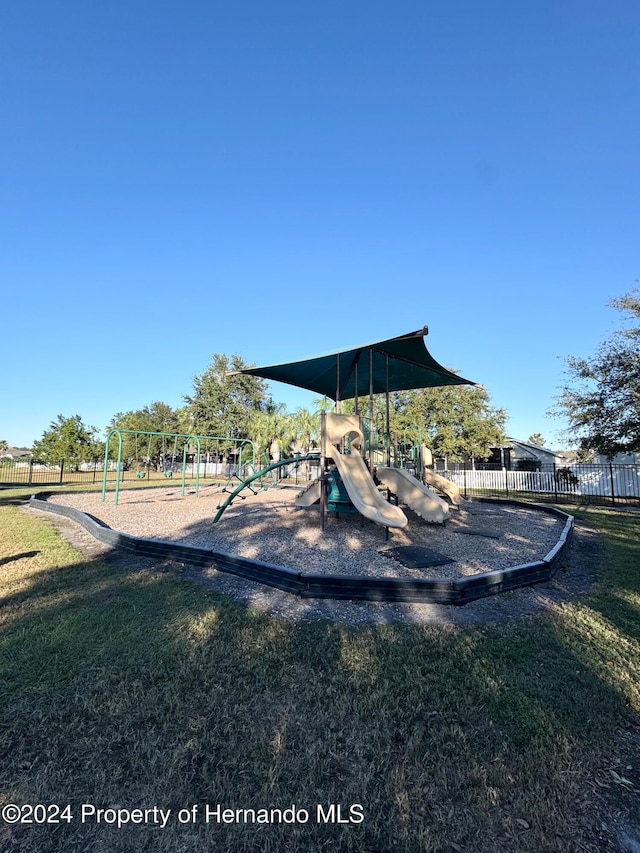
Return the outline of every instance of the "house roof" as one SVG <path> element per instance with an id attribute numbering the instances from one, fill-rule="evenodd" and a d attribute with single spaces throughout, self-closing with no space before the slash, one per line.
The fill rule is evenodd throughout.
<path id="1" fill-rule="evenodd" d="M 333 400 L 339 400 L 368 395 L 371 385 L 374 394 L 400 390 L 449 385 L 477 384 L 452 372 L 437 362 L 428 351 L 423 340 L 429 329 L 425 328 L 386 340 L 288 363 L 251 368 L 232 372 L 252 375 L 292 385 L 316 392 Z"/>
<path id="2" fill-rule="evenodd" d="M 23 457 L 32 455 L 32 451 L 27 448 L 21 448 L 9 447 L 4 451 L 0 452 L 0 457 L 5 458 L 12 458 Z"/>
<path id="3" fill-rule="evenodd" d="M 507 437 L 507 441 L 517 445 L 527 450 L 533 454 L 542 453 L 554 456 L 554 457 L 563 455 L 559 452 L 527 442 L 516 439 L 512 437 Z"/>

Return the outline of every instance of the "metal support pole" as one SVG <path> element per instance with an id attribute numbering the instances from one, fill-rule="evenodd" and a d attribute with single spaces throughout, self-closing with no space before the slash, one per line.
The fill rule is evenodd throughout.
<path id="1" fill-rule="evenodd" d="M 321 445 L 320 468 L 320 475 L 321 495 L 320 500 L 321 528 L 323 532 L 325 528 L 325 517 L 326 513 L 327 497 L 325 473 L 326 451 L 326 413 L 323 408 L 321 415 Z"/>
<path id="2" fill-rule="evenodd" d="M 611 492 L 612 506 L 615 506 L 615 498 L 614 483 L 613 468 L 612 463 L 610 460 L 609 463 L 610 481 L 611 487 Z"/>
<path id="3" fill-rule="evenodd" d="M 117 433 L 118 437 L 118 450 L 116 470 L 115 498 L 115 505 L 118 505 L 119 497 L 120 477 L 120 473 L 122 461 L 122 433 L 118 429 Z"/>
<path id="4" fill-rule="evenodd" d="M 386 401 L 386 466 L 390 468 L 390 411 L 389 388 L 389 358 L 388 354 L 385 354 L 385 379 Z"/>
<path id="5" fill-rule="evenodd" d="M 358 386 L 358 360 L 356 360 L 354 367 L 355 394 L 355 414 L 358 415 L 359 413 L 359 409 Z"/>
<path id="6" fill-rule="evenodd" d="M 373 472 L 373 423 L 374 419 L 373 404 L 373 353 L 372 349 L 369 349 L 369 467 L 371 472 Z"/>
<path id="7" fill-rule="evenodd" d="M 183 447 L 183 455 L 182 476 L 181 495 L 184 496 L 185 492 L 186 468 L 186 458 L 188 445 L 188 441 L 186 438 Z M 172 469 L 175 463 L 175 458 L 172 462 Z"/>
<path id="8" fill-rule="evenodd" d="M 196 435 L 195 437 L 196 441 L 196 452 L 198 455 L 198 466 L 196 469 L 196 497 L 199 497 L 200 485 L 200 438 Z M 205 465 L 207 464 L 205 461 Z"/>
<path id="9" fill-rule="evenodd" d="M 108 460 L 109 446 L 110 441 L 113 431 L 108 434 L 105 444 L 105 453 L 103 469 L 102 497 L 102 502 L 105 502 L 107 475 Z"/>

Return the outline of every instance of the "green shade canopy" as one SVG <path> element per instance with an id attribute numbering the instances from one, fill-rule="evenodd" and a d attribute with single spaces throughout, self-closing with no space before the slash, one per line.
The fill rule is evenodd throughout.
<path id="1" fill-rule="evenodd" d="M 289 363 L 245 369 L 239 372 L 300 387 L 327 397 L 335 401 L 367 396 L 370 391 L 370 378 L 373 393 L 462 384 L 472 385 L 476 384 L 448 370 L 437 362 L 429 353 L 423 340 L 429 329 L 425 328 L 381 342 L 368 344 L 341 352 L 336 352 Z"/>

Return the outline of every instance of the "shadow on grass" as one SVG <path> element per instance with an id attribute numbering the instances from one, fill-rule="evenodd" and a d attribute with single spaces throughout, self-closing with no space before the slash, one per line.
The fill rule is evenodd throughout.
<path id="1" fill-rule="evenodd" d="M 4 830 L 2 849 L 47 853 L 88 847 L 97 851 L 159 850 L 270 850 L 403 851 L 531 851 L 614 850 L 600 830 L 601 803 L 589 783 L 610 749 L 616 730 L 635 718 L 623 686 L 606 677 L 606 661 L 622 631 L 586 646 L 574 624 L 574 607 L 521 623 L 463 630 L 398 624 L 362 626 L 322 622 L 293 623 L 280 620 L 158 570 L 151 561 L 125 562 L 84 561 L 45 572 L 5 604 L 0 625 L 3 792 L 9 802 L 89 802 L 100 806 L 179 808 L 219 803 L 228 808 L 296 807 L 310 811 L 308 823 L 267 825 L 170 823 L 164 831 L 149 826 L 117 828 L 92 823 Z M 360 824 L 317 823 L 317 805 L 340 804 L 343 819 L 353 804 L 362 803 L 366 820 Z"/>
<path id="2" fill-rule="evenodd" d="M 0 558 L 0 566 L 2 566 L 15 561 L 32 557 L 38 555 L 41 551 L 34 550 L 20 553 L 2 558 Z"/>

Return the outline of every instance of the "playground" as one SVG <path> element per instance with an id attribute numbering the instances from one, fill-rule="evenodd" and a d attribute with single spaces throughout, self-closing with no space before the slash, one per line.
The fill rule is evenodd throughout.
<path id="1" fill-rule="evenodd" d="M 215 526 L 210 519 L 222 495 L 219 488 L 202 487 L 198 498 L 192 490 L 183 498 L 178 487 L 122 490 L 118 506 L 102 501 L 97 493 L 56 494 L 48 502 L 73 507 L 130 536 L 173 541 L 196 548 L 209 548 L 307 573 L 376 578 L 431 578 L 442 580 L 472 576 L 541 559 L 555 546 L 564 525 L 560 519 L 531 508 L 468 501 L 447 525 L 432 525 L 410 512 L 407 527 L 392 531 L 386 542 L 379 527 L 355 513 L 329 519 L 323 531 L 318 513 L 294 505 L 299 488 L 283 486 L 257 492 L 235 501 Z M 332 601 L 305 599 L 241 578 L 228 575 L 209 567 L 190 571 L 192 577 L 236 598 L 293 619 L 330 618 L 340 621 L 440 621 L 491 620 L 515 611 L 512 597 L 507 605 L 503 596 L 495 596 L 462 609 L 435 604 Z M 570 578 L 564 571 L 559 582 L 518 590 L 518 610 L 538 609 L 551 599 L 565 596 L 564 584 L 569 578 L 576 587 L 577 575 L 574 567 Z M 428 555 L 428 566 L 405 565 L 393 556 L 393 550 L 413 547 Z"/>
<path id="2" fill-rule="evenodd" d="M 287 465 L 238 465 L 218 482 L 184 480 L 195 437 L 174 440 L 152 486 L 150 465 L 113 499 L 122 471 L 116 469 L 105 493 L 58 490 L 42 502 L 63 515 L 13 505 L 29 496 L 7 493 L 0 546 L 6 619 L 2 637 L 7 689 L 5 770 L 8 802 L 60 802 L 206 804 L 316 808 L 316 804 L 362 805 L 363 824 L 184 826 L 175 822 L 161 835 L 158 850 L 210 851 L 214 830 L 216 850 L 435 850 L 616 852 L 618 837 L 640 837 L 637 825 L 638 601 L 638 516 L 579 508 L 572 545 L 565 538 L 568 516 L 506 501 L 463 501 L 395 464 L 387 423 L 380 443 L 363 412 L 335 412 L 324 429 L 313 478 L 280 477 Z M 552 580 L 457 606 L 435 602 L 319 598 L 304 591 L 323 578 L 420 584 L 427 575 L 444 588 L 492 577 L 506 578 L 557 557 L 560 544 L 566 549 Z M 124 830 L 74 824 L 52 836 L 49 827 L 8 829 L 10 849 L 57 852 L 68 837 L 77 849 L 131 850 L 149 845 L 142 826 Z M 329 356 L 324 385 L 339 379 L 332 400 L 367 387 L 376 394 L 401 382 L 380 347 L 358 360 Z M 298 595 L 215 567 L 215 554 L 232 560 L 297 576 Z M 180 557 L 201 548 L 214 560 L 198 565 Z M 161 545 L 156 555 L 115 546 L 125 544 Z M 430 363 L 425 381 L 449 380 Z M 421 563 L 411 564 L 404 549 L 418 549 Z"/>
<path id="3" fill-rule="evenodd" d="M 430 450 L 421 443 L 400 457 L 390 435 L 390 392 L 401 388 L 475 384 L 441 367 L 424 345 L 425 328 L 397 338 L 288 364 L 240 371 L 318 391 L 335 400 L 335 412 L 321 412 L 320 451 L 295 458 L 261 461 L 252 442 L 242 439 L 226 440 L 219 437 L 110 430 L 106 443 L 101 497 L 80 494 L 32 500 L 34 508 L 62 512 L 78 521 L 97 519 L 102 528 L 84 524 L 99 538 L 123 535 L 130 548 L 167 556 L 177 551 L 166 543 L 177 543 L 186 562 L 200 563 L 210 555 L 211 573 L 227 572 L 308 598 L 363 599 L 372 601 L 461 604 L 552 579 L 568 547 L 573 527 L 572 517 L 553 508 L 531 505 L 463 500 L 457 487 L 431 469 Z M 134 441 L 138 479 L 147 480 L 152 458 L 169 478 L 181 471 L 181 487 L 119 492 L 126 450 Z M 226 442 L 227 453 L 237 464 L 225 483 L 200 486 L 200 464 L 208 444 Z M 383 434 L 374 429 L 373 398 L 377 392 L 385 394 L 386 416 Z M 114 504 L 106 500 L 114 439 L 116 444 Z M 298 473 L 303 462 L 316 477 L 298 484 Z M 368 388 L 369 418 L 359 412 L 359 400 Z M 354 399 L 353 414 L 341 413 L 342 398 Z M 188 456 L 195 479 L 192 490 L 186 484 Z M 289 482 L 294 469 L 297 484 Z M 104 526 L 116 532 L 103 535 Z M 146 456 L 139 455 L 146 442 Z"/>

